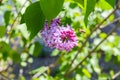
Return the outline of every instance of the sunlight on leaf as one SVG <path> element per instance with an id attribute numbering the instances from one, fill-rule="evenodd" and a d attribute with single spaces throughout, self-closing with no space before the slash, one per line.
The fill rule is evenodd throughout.
<path id="1" fill-rule="evenodd" d="M 30 33 L 30 38 L 29 36 L 30 40 L 34 38 L 37 34 L 43 27 L 45 19 L 45 18 L 41 10 L 39 2 L 34 2 L 36 3 L 33 3 L 29 6 L 27 8 L 24 15 L 25 22 L 27 26 L 27 28 Z"/>
<path id="2" fill-rule="evenodd" d="M 49 21 L 56 17 L 62 9 L 64 1 L 65 0 L 40 0 L 40 5 L 43 12 L 47 20 Z"/>
<path id="3" fill-rule="evenodd" d="M 0 38 L 4 36 L 6 31 L 6 27 L 0 26 Z"/>
<path id="4" fill-rule="evenodd" d="M 88 18 L 91 12 L 94 10 L 95 6 L 96 0 L 89 0 L 85 1 L 86 6 L 85 9 L 85 15 L 84 19 L 86 26 L 88 22 Z M 92 4 L 92 5 L 91 6 L 91 4 Z"/>
<path id="5" fill-rule="evenodd" d="M 82 72 L 89 78 L 91 78 L 91 74 L 87 71 L 89 70 L 86 70 L 84 67 L 82 70 Z"/>

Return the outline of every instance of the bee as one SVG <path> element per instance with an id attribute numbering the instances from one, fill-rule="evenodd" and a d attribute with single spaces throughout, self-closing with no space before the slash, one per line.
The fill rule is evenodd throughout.
<path id="1" fill-rule="evenodd" d="M 85 33 L 85 30 L 81 29 L 79 29 L 80 34 L 81 33 Z"/>

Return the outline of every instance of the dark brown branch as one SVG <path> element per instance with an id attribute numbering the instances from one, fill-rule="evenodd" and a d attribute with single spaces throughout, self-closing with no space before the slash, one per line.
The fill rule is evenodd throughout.
<path id="1" fill-rule="evenodd" d="M 107 27 L 112 24 L 120 20 L 120 17 L 119 17 L 115 19 L 110 23 L 104 26 L 103 28 Z"/>
<path id="2" fill-rule="evenodd" d="M 96 47 L 88 53 L 88 54 L 76 67 L 70 71 L 69 71 L 67 75 L 68 75 L 79 67 L 88 57 L 90 57 L 93 52 L 106 40 L 112 33 L 113 32 L 120 26 L 120 21 L 108 34 Z"/>
<path id="3" fill-rule="evenodd" d="M 85 41 L 82 45 L 73 59 L 67 69 L 65 73 L 66 75 L 67 73 L 75 60 L 84 47 L 89 39 L 90 37 L 93 33 L 94 32 L 98 29 L 99 29 L 102 24 L 113 14 L 115 13 L 115 11 L 119 8 L 115 8 L 106 18 L 93 29 L 92 30 L 91 32 L 87 37 Z"/>

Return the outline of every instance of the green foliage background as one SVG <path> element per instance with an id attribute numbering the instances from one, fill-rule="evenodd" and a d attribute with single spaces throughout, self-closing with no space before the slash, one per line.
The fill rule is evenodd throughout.
<path id="1" fill-rule="evenodd" d="M 0 26 L 0 69 L 2 66 L 2 70 L 0 72 L 0 79 L 9 79 L 9 78 L 13 80 L 16 79 L 14 77 L 6 76 L 7 75 L 7 71 L 3 71 L 9 68 L 9 62 L 20 64 L 21 67 L 25 67 L 34 62 L 33 56 L 34 57 L 38 57 L 42 54 L 42 46 L 39 42 L 35 40 L 36 37 L 41 38 L 40 34 L 40 30 L 42 30 L 44 25 L 45 20 L 48 20 L 49 24 L 52 19 L 59 17 L 61 18 L 61 24 L 65 25 L 68 24 L 72 26 L 72 27 L 75 31 L 78 37 L 79 41 L 79 42 L 78 46 L 73 48 L 70 52 L 60 51 L 56 50 L 55 48 L 53 52 L 52 50 L 51 56 L 58 56 L 58 58 L 56 62 L 55 62 L 52 67 L 51 65 L 45 66 L 39 68 L 28 72 L 31 76 L 31 80 L 91 80 L 109 80 L 114 79 L 115 74 L 119 72 L 120 68 L 120 38 L 116 33 L 109 35 L 105 33 L 101 32 L 100 27 L 102 26 L 106 26 L 107 24 L 111 24 L 114 20 L 114 14 L 119 8 L 119 6 L 115 7 L 116 0 L 34 0 L 36 1 L 28 0 L 22 0 L 24 1 L 16 0 L 3 0 L 0 4 L 0 15 L 2 15 L 2 19 L 3 19 Z M 26 76 L 22 75 L 18 77 L 21 80 L 25 80 Z M 88 41 L 93 38 L 94 38 L 93 42 L 91 43 Z M 101 66 L 101 59 L 104 64 L 104 66 Z M 100 44 L 99 46 L 99 42 L 103 40 L 105 41 L 101 43 Z M 56 69 L 56 67 L 58 64 L 60 68 Z M 52 71 L 54 72 L 54 76 L 51 75 Z M 120 77 L 117 77 L 116 80 L 120 80 Z M 37 77 L 33 76 L 37 74 L 39 74 Z M 118 67 L 116 71 L 116 68 L 113 67 Z M 108 35 L 108 38 L 105 37 Z M 109 62 L 109 66 L 107 65 Z M 117 22 L 119 19 L 118 17 Z M 55 69 L 56 71 L 53 70 Z"/>

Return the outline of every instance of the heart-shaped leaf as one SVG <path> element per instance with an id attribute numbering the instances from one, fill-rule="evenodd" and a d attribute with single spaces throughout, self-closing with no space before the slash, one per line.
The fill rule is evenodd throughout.
<path id="1" fill-rule="evenodd" d="M 24 19 L 27 26 L 27 28 L 30 33 L 30 38 L 29 36 L 30 40 L 35 37 L 40 30 L 41 29 L 42 29 L 44 24 L 45 18 L 40 7 L 40 2 L 36 2 L 34 3 L 27 7 L 27 8 L 24 15 Z"/>

